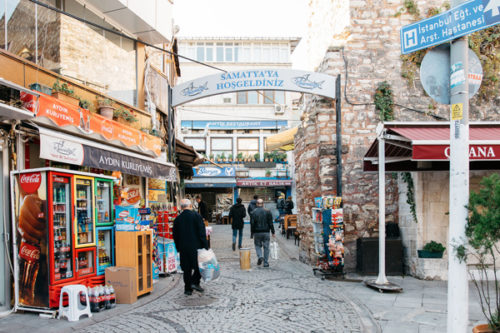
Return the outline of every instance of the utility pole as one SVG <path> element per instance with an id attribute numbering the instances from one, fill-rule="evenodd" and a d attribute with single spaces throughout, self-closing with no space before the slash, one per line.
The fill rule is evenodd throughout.
<path id="1" fill-rule="evenodd" d="M 451 106 L 450 129 L 450 165 L 449 228 L 448 251 L 448 285 L 447 314 L 447 333 L 465 333 L 468 326 L 468 289 L 467 266 L 465 262 L 460 262 L 454 252 L 454 246 L 465 239 L 465 229 L 467 221 L 467 211 L 466 206 L 469 200 L 469 121 L 468 62 L 468 37 L 465 36 L 452 41 L 450 51 L 450 102 Z M 465 2 L 464 0 L 452 0 L 452 7 L 456 7 Z"/>

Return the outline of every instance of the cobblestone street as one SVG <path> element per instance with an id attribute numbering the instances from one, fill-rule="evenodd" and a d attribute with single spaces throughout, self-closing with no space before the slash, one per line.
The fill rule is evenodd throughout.
<path id="1" fill-rule="evenodd" d="M 277 235 L 280 246 L 280 260 L 270 260 L 270 268 L 257 267 L 253 243 L 249 236 L 249 226 L 245 226 L 244 247 L 252 247 L 252 271 L 241 271 L 239 267 L 239 253 L 231 251 L 231 226 L 214 226 L 211 245 L 220 261 L 221 269 L 221 277 L 216 281 L 202 285 L 205 289 L 204 294 L 195 293 L 191 296 L 184 296 L 182 279 L 178 279 L 176 285 L 172 290 L 156 300 L 143 306 L 88 327 L 79 332 L 216 332 L 360 332 L 364 331 L 356 306 L 345 296 L 340 285 L 314 277 L 311 268 L 301 263 L 296 259 L 297 248 L 292 241 Z"/>

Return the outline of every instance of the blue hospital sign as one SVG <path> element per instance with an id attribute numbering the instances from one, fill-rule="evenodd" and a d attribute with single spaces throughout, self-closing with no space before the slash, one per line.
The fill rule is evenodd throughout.
<path id="1" fill-rule="evenodd" d="M 401 50 L 402 54 L 407 54 L 436 45 L 444 43 L 471 33 L 476 31 L 485 29 L 500 22 L 500 0 L 473 0 L 462 4 L 447 11 L 426 19 L 403 27 L 400 32 L 401 42 Z"/>

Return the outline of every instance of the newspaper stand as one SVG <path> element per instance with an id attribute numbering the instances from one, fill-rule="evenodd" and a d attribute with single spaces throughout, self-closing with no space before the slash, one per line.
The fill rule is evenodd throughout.
<path id="1" fill-rule="evenodd" d="M 316 266 L 313 270 L 314 275 L 320 275 L 322 279 L 329 277 L 344 277 L 343 269 L 344 265 L 344 231 L 342 203 L 341 197 L 333 197 L 329 196 L 327 197 L 315 198 L 316 206 L 313 210 L 312 214 L 313 222 L 313 232 L 315 248 L 315 254 L 317 258 Z"/>

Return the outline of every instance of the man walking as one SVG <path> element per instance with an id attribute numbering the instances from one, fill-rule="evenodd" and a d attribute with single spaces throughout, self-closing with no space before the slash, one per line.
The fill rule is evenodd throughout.
<path id="1" fill-rule="evenodd" d="M 247 209 L 248 213 L 250 217 L 251 218 L 253 210 L 257 209 L 256 208 L 256 204 L 258 199 L 258 195 L 254 195 L 253 199 L 250 203 Z"/>
<path id="2" fill-rule="evenodd" d="M 174 220 L 173 231 L 173 237 L 176 248 L 180 255 L 180 264 L 183 271 L 183 275 L 185 287 L 185 295 L 192 295 L 192 291 L 195 290 L 200 292 L 204 291 L 200 284 L 201 276 L 198 265 L 197 250 L 203 248 L 208 249 L 206 234 L 206 229 L 201 216 L 192 210 L 192 202 L 186 198 L 181 201 L 181 207 L 182 213 Z"/>
<path id="3" fill-rule="evenodd" d="M 198 212 L 201 216 L 203 218 L 204 222 L 209 220 L 209 214 L 208 209 L 206 204 L 202 199 L 200 195 L 197 195 L 196 197 L 196 201 L 198 204 Z"/>
<path id="4" fill-rule="evenodd" d="M 244 220 L 243 220 L 246 215 L 246 211 L 241 198 L 237 198 L 236 202 L 237 203 L 230 208 L 229 217 L 231 221 L 233 233 L 232 250 L 235 251 L 236 243 L 236 236 L 239 231 L 238 249 L 241 249 L 242 245 L 242 237 L 244 224 Z"/>
<path id="5" fill-rule="evenodd" d="M 268 259 L 269 257 L 269 251 L 270 237 L 269 232 L 270 230 L 274 239 L 275 233 L 271 212 L 263 207 L 264 203 L 262 199 L 258 199 L 256 204 L 257 208 L 252 212 L 251 219 L 251 234 L 254 238 L 254 242 L 258 259 L 257 265 L 261 265 L 264 261 L 264 267 L 269 267 Z M 262 254 L 262 246 L 264 250 L 264 257 Z"/>
<path id="6" fill-rule="evenodd" d="M 284 205 L 285 209 L 285 214 L 289 215 L 292 214 L 292 211 L 294 207 L 294 204 L 291 196 L 289 196 L 286 201 Z"/>

